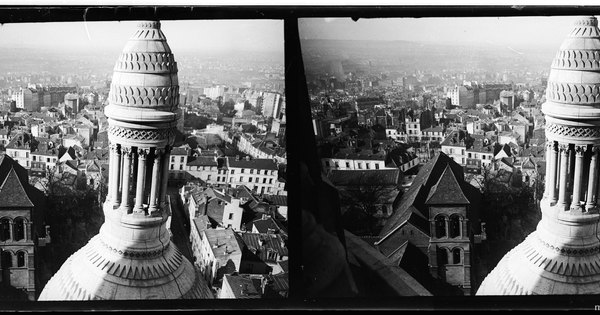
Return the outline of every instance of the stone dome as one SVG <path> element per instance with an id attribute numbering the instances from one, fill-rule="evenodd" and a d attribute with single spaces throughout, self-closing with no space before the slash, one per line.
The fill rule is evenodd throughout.
<path id="1" fill-rule="evenodd" d="M 598 234 L 600 185 L 598 181 L 600 132 L 600 31 L 595 16 L 578 19 L 573 29 L 561 46 L 552 64 L 546 91 L 546 102 L 541 106 L 546 119 L 546 163 L 545 192 L 540 204 L 542 218 L 537 227 L 523 242 L 507 253 L 481 284 L 476 295 L 507 295 L 540 294 L 568 295 L 581 294 L 600 294 L 600 238 Z"/>
<path id="2" fill-rule="evenodd" d="M 167 222 L 171 213 L 167 189 L 169 157 L 177 118 L 176 112 L 179 98 L 176 63 L 160 27 L 160 21 L 140 22 L 136 32 L 126 45 L 116 64 L 109 99 L 109 105 L 104 109 L 108 118 L 110 150 L 109 165 L 109 191 L 103 207 L 105 221 L 100 230 L 87 244 L 68 259 L 46 285 L 40 296 L 39 300 L 154 299 L 211 298 L 212 293 L 202 276 L 172 242 Z"/>

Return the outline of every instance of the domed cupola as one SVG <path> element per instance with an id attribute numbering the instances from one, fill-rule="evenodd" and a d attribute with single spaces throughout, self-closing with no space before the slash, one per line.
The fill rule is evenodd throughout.
<path id="1" fill-rule="evenodd" d="M 103 206 L 105 221 L 98 234 L 91 239 L 88 244 L 72 255 L 49 281 L 40 296 L 40 300 L 138 299 L 211 298 L 212 294 L 205 281 L 171 241 L 167 223 L 170 213 L 167 185 L 171 147 L 174 141 L 179 95 L 177 64 L 157 21 L 140 22 L 136 32 L 127 43 L 116 64 L 105 113 L 108 118 L 108 134 L 110 145 L 108 195 Z"/>
<path id="2" fill-rule="evenodd" d="M 595 17 L 585 17 L 577 21 L 574 28 L 562 45 L 553 62 L 546 91 L 546 102 L 541 106 L 546 120 L 545 130 L 547 139 L 546 158 L 545 192 L 540 204 L 542 218 L 535 231 L 528 236 L 525 241 L 507 253 L 482 283 L 477 293 L 479 295 L 554 294 L 600 294 L 600 238 L 598 234 L 599 212 L 598 154 L 600 143 L 600 31 Z"/>

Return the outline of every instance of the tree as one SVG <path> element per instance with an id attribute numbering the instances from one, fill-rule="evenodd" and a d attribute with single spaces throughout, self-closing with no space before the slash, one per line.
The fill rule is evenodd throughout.
<path id="1" fill-rule="evenodd" d="M 385 207 L 395 199 L 401 197 L 401 190 L 395 186 L 382 183 L 379 178 L 362 173 L 359 177 L 343 186 L 338 187 L 340 198 L 341 207 L 346 210 L 342 211 L 345 228 L 357 235 L 377 235 L 388 213 L 383 213 L 382 206 Z"/>
<path id="2" fill-rule="evenodd" d="M 106 186 L 101 182 L 97 188 L 87 186 L 82 189 L 75 189 L 73 180 L 67 172 L 59 173 L 48 170 L 45 177 L 37 178 L 33 176 L 35 186 L 41 189 L 47 195 L 47 201 L 45 215 L 45 221 L 50 227 L 52 242 L 46 247 L 49 254 L 44 262 L 54 274 L 67 258 L 82 247 L 95 235 L 99 232 L 100 227 L 104 221 L 104 217 L 102 209 L 102 203 L 106 194 Z"/>

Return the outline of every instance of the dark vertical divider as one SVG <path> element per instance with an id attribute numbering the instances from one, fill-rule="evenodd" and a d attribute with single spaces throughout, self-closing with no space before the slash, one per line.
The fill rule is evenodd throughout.
<path id="1" fill-rule="evenodd" d="M 287 119 L 288 195 L 290 247 L 290 298 L 349 296 L 353 295 L 354 287 L 346 259 L 344 231 L 342 227 L 338 191 L 328 181 L 323 179 L 313 130 L 310 103 L 304 70 L 297 18 L 288 16 L 284 21 L 285 59 L 286 115 Z"/>

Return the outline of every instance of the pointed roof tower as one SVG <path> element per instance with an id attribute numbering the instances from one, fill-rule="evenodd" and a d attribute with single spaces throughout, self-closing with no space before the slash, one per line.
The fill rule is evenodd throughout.
<path id="1" fill-rule="evenodd" d="M 546 101 L 542 107 L 547 122 L 545 130 L 547 139 L 545 192 L 540 205 L 542 218 L 535 231 L 528 236 L 525 241 L 507 253 L 482 283 L 477 294 L 482 295 L 561 294 L 600 294 L 600 239 L 597 233 L 600 219 L 598 199 L 598 148 L 600 144 L 600 33 L 596 17 L 586 17 L 577 20 L 573 29 L 561 46 L 552 64 L 546 92 Z"/>
<path id="2" fill-rule="evenodd" d="M 138 29 L 128 42 L 116 63 L 109 96 L 109 105 L 104 109 L 108 120 L 108 137 L 110 142 L 108 195 L 103 206 L 105 221 L 98 234 L 91 239 L 88 244 L 72 255 L 49 281 L 40 296 L 39 300 L 149 299 L 210 298 L 212 295 L 205 281 L 171 241 L 167 223 L 171 208 L 167 192 L 168 169 L 178 115 L 179 91 L 176 62 L 157 20 L 138 23 Z"/>

